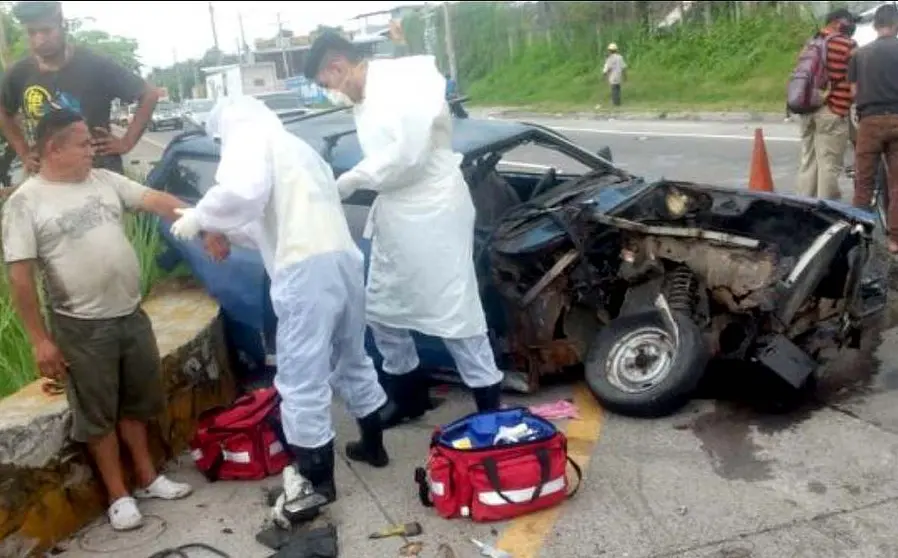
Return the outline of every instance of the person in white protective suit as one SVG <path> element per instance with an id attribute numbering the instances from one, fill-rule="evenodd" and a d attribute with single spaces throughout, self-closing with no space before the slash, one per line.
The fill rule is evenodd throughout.
<path id="1" fill-rule="evenodd" d="M 190 239 L 203 230 L 250 238 L 260 251 L 271 280 L 272 305 L 278 319 L 276 336 L 277 368 L 274 383 L 281 397 L 281 419 L 286 440 L 297 461 L 296 468 L 329 501 L 335 500 L 333 430 L 331 415 L 332 388 L 358 420 L 362 441 L 346 444 L 348 458 L 382 468 L 390 461 L 383 445 L 383 431 L 378 410 L 388 401 L 370 357 L 365 353 L 364 284 L 363 255 L 353 241 L 343 212 L 332 170 L 313 148 L 286 130 L 276 115 L 260 101 L 251 97 L 223 98 L 212 111 L 206 125 L 208 135 L 221 138 L 221 159 L 214 184 L 194 208 L 186 209 L 171 229 L 174 237 Z"/>
<path id="2" fill-rule="evenodd" d="M 473 255 L 475 207 L 460 168 L 461 156 L 452 150 L 452 122 L 445 96 L 446 82 L 431 55 L 365 61 L 350 42 L 335 33 L 324 33 L 316 39 L 308 55 L 304 74 L 326 90 L 334 103 L 352 104 L 363 160 L 336 180 L 343 200 L 360 188 L 378 192 L 370 213 L 365 234 L 373 239 L 368 278 L 366 316 L 378 349 L 382 356 L 387 388 L 395 405 L 383 417 L 385 427 L 391 427 L 405 419 L 421 416 L 428 408 L 427 385 L 410 331 L 442 338 L 464 383 L 472 388 L 478 411 L 494 410 L 500 407 L 500 387 L 503 376 L 496 364 L 481 303 Z"/>

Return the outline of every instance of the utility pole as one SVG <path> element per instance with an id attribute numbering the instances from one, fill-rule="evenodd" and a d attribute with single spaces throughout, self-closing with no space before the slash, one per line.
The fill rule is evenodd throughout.
<path id="1" fill-rule="evenodd" d="M 248 44 L 246 40 L 243 20 L 241 12 L 238 12 L 238 21 L 240 37 L 241 47 L 240 52 L 243 52 L 246 58 L 245 62 L 252 64 L 255 62 L 254 58 L 254 54 L 251 47 Z M 244 61 L 242 56 L 240 60 Z"/>
<path id="2" fill-rule="evenodd" d="M 277 16 L 278 36 L 277 40 L 281 48 L 284 70 L 284 79 L 289 78 L 291 73 L 288 58 L 286 44 L 287 46 L 287 40 L 283 33 L 283 25 L 280 12 L 278 12 Z"/>
<path id="3" fill-rule="evenodd" d="M 8 68 L 10 63 L 9 58 L 9 51 L 6 34 L 6 14 L 4 13 L 2 18 L 0 18 L 0 65 L 2 65 L 2 70 L 4 71 Z"/>
<path id="4" fill-rule="evenodd" d="M 185 98 L 183 86 L 183 82 L 178 62 L 177 49 L 173 48 L 172 52 L 173 56 L 173 69 L 175 74 L 175 78 L 177 83 L 178 97 L 181 102 L 183 102 Z"/>
<path id="5" fill-rule="evenodd" d="M 449 14 L 448 2 L 442 2 L 442 8 L 444 21 L 445 35 L 445 46 L 450 69 L 450 75 L 453 81 L 458 82 L 457 69 L 450 13 Z"/>
<path id="6" fill-rule="evenodd" d="M 212 1 L 208 1 L 208 6 L 210 17 L 211 28 L 213 37 L 214 48 L 216 49 L 218 59 L 216 64 L 221 65 L 222 61 L 222 53 L 219 47 L 216 24 L 215 20 L 214 9 Z"/>

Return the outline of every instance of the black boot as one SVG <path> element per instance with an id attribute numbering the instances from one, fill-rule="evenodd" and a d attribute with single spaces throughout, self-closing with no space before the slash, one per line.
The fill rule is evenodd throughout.
<path id="1" fill-rule="evenodd" d="M 473 388 L 473 392 L 478 412 L 495 411 L 500 409 L 501 382 L 489 386 L 478 388 Z"/>
<path id="2" fill-rule="evenodd" d="M 398 425 L 407 419 L 412 420 L 421 417 L 429 410 L 435 407 L 430 399 L 428 386 L 426 378 L 420 369 L 416 369 L 406 374 L 400 375 L 384 374 L 384 388 L 388 395 L 389 399 L 387 403 L 380 411 L 381 424 L 383 429 L 389 429 Z"/>
<path id="3" fill-rule="evenodd" d="M 380 468 L 388 466 L 389 458 L 383 444 L 383 428 L 381 424 L 381 418 L 379 412 L 373 412 L 367 416 L 357 420 L 362 438 L 356 442 L 347 443 L 346 448 L 347 457 L 354 461 L 366 462 L 374 467 Z"/>
<path id="4" fill-rule="evenodd" d="M 290 445 L 290 450 L 296 460 L 295 464 L 299 473 L 311 483 L 317 493 L 324 497 L 330 503 L 336 500 L 336 490 L 334 476 L 334 443 L 331 441 L 318 448 L 304 448 Z M 290 518 L 291 522 L 309 521 L 317 517 L 319 509 L 312 509 L 293 514 Z"/>

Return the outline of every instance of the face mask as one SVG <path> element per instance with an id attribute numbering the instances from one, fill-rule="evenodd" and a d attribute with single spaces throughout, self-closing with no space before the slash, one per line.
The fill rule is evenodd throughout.
<path id="1" fill-rule="evenodd" d="M 346 106 L 351 106 L 355 103 L 342 91 L 326 89 L 325 91 L 325 95 L 330 103 L 334 105 L 339 107 Z"/>

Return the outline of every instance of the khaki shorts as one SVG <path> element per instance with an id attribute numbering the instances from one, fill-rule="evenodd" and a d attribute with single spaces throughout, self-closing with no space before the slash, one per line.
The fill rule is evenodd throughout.
<path id="1" fill-rule="evenodd" d="M 72 437 L 76 442 L 87 442 L 114 431 L 119 421 L 124 418 L 145 421 L 155 418 L 164 409 L 164 403 L 158 347 L 150 319 L 141 308 L 130 315 L 112 319 L 86 320 L 51 314 L 51 324 L 54 340 L 68 363 L 68 373 L 65 384 L 68 402 L 73 414 Z"/>

